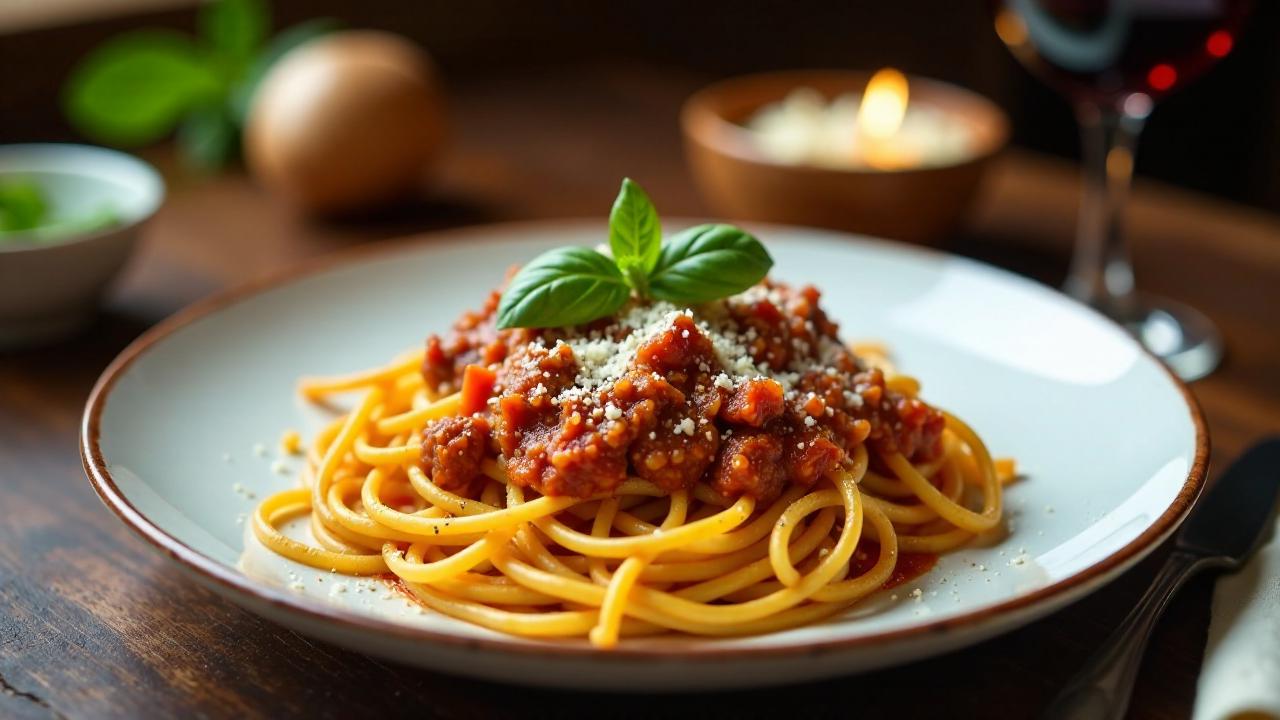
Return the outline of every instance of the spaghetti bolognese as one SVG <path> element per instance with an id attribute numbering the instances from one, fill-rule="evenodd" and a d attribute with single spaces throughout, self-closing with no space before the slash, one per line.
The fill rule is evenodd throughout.
<path id="1" fill-rule="evenodd" d="M 572 295 L 569 309 L 554 300 L 562 279 L 537 259 L 477 312 L 464 313 L 447 336 L 431 335 L 423 348 L 367 372 L 301 381 L 302 396 L 320 402 L 340 393 L 361 393 L 357 406 L 333 419 L 310 443 L 301 486 L 267 497 L 253 514 L 253 534 L 273 552 L 312 567 L 351 575 L 387 577 L 431 610 L 502 632 L 531 637 L 587 637 L 596 647 L 611 648 L 624 636 L 677 632 L 703 636 L 756 635 L 832 617 L 876 591 L 928 570 L 935 557 L 999 526 L 1009 464 L 996 465 L 979 436 L 966 423 L 919 398 L 920 383 L 894 370 L 878 347 L 848 347 L 820 306 L 820 291 L 760 279 L 772 262 L 755 239 L 725 225 L 687 231 L 638 275 L 620 258 L 617 271 L 583 249 L 556 258 L 565 267 L 587 267 L 591 292 L 615 274 L 635 290 L 590 299 L 585 291 Z M 764 261 L 736 279 L 711 278 L 685 291 L 662 270 L 701 252 Z M 305 516 L 313 543 L 292 538 L 281 527 Z M 695 295 L 719 281 L 746 289 L 709 300 Z M 515 287 L 549 293 L 518 306 Z M 682 293 L 698 301 L 686 305 L 654 297 Z M 578 318 L 562 327 L 547 318 Z"/>
<path id="2" fill-rule="evenodd" d="M 1001 476 L 980 438 L 960 420 L 920 401 L 915 379 L 869 363 L 836 340 L 836 328 L 819 309 L 817 291 L 768 284 L 694 312 L 661 303 L 638 305 L 604 326 L 568 331 L 493 330 L 496 292 L 481 313 L 464 315 L 450 338 L 431 337 L 426 348 L 369 372 L 301 382 L 302 395 L 315 401 L 343 392 L 363 392 L 359 406 L 332 421 L 309 445 L 304 486 L 270 496 L 256 509 L 253 532 L 269 549 L 306 565 L 349 575 L 393 575 L 418 601 L 439 612 L 508 633 L 544 637 L 588 635 L 597 646 L 611 647 L 620 636 L 672 630 L 710 636 L 767 632 L 811 622 L 837 613 L 889 583 L 904 553 L 932 556 L 963 544 L 1001 521 Z M 289 538 L 278 528 L 298 515 L 307 515 L 316 547 Z M 971 488 L 981 500 L 974 510 L 963 503 Z"/>

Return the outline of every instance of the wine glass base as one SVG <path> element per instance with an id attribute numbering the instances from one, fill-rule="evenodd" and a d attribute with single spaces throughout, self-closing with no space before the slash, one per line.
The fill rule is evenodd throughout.
<path id="1" fill-rule="evenodd" d="M 1152 353 L 1168 365 L 1177 376 L 1189 382 L 1206 376 L 1218 366 L 1223 354 L 1222 338 L 1216 327 L 1204 314 L 1185 304 L 1162 297 L 1140 294 L 1133 297 L 1131 310 L 1122 317 L 1115 318 Z"/>

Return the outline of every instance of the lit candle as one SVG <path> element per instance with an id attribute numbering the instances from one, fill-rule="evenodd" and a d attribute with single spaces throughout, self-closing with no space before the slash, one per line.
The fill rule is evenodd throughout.
<path id="1" fill-rule="evenodd" d="M 782 101 L 762 108 L 748 120 L 747 127 L 753 131 L 759 148 L 769 157 L 780 162 L 842 168 L 887 170 L 948 165 L 962 161 L 972 153 L 973 133 L 964 121 L 935 106 L 919 102 L 910 102 L 909 80 L 897 70 L 887 68 L 875 73 L 862 93 L 844 93 L 828 101 L 812 88 L 797 88 Z"/>

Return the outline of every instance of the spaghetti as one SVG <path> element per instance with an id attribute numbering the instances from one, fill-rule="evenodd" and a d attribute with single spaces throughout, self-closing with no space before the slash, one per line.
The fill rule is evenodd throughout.
<path id="1" fill-rule="evenodd" d="M 253 515 L 253 532 L 268 549 L 297 562 L 342 574 L 389 577 L 434 611 L 502 632 L 529 637 L 587 637 L 596 647 L 611 648 L 623 637 L 674 631 L 703 636 L 753 635 L 803 625 L 834 615 L 887 585 L 902 580 L 902 557 L 943 553 L 1000 524 L 1002 483 L 1012 475 L 1012 465 L 994 463 L 982 441 L 965 423 L 918 400 L 919 383 L 883 364 L 875 368 L 844 345 L 834 346 L 835 328 L 817 308 L 817 292 L 766 284 L 697 312 L 651 304 L 632 308 L 608 325 L 561 331 L 493 330 L 493 297 L 484 312 L 463 317 L 449 341 L 431 337 L 425 351 L 408 353 L 381 368 L 342 377 L 303 380 L 300 392 L 313 402 L 354 391 L 361 400 L 315 435 L 307 451 L 302 486 L 267 497 Z M 315 546 L 287 537 L 283 524 L 306 516 Z"/>

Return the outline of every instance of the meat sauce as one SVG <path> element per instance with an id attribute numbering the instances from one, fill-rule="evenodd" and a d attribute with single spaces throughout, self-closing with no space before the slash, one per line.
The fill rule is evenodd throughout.
<path id="1" fill-rule="evenodd" d="M 937 554 L 925 553 L 899 552 L 893 572 L 881 587 L 885 589 L 892 589 L 925 575 L 936 565 L 938 558 Z M 866 573 L 876 564 L 880 551 L 880 545 L 873 541 L 863 541 L 856 549 L 850 561 L 849 577 L 858 577 Z"/>
<path id="2" fill-rule="evenodd" d="M 899 452 L 913 461 L 927 461 L 940 454 L 944 416 L 921 401 L 889 390 L 882 372 L 863 363 L 838 340 L 838 328 L 818 306 L 819 292 L 810 286 L 797 289 L 767 281 L 746 293 L 688 313 L 670 312 L 633 343 L 624 365 L 604 382 L 582 382 L 600 359 L 576 356 L 574 341 L 587 336 L 622 342 L 640 331 L 607 319 L 580 330 L 495 330 L 494 318 L 500 295 L 492 293 L 481 311 L 465 314 L 446 337 L 429 336 L 422 372 L 429 387 L 441 394 L 458 390 L 467 364 L 485 365 L 497 373 L 494 396 L 479 414 L 435 420 L 423 430 L 422 465 L 435 482 L 450 491 L 470 491 L 485 453 L 501 453 L 510 481 L 548 495 L 588 496 L 612 491 L 629 476 L 638 476 L 672 492 L 705 479 L 726 498 L 745 494 L 768 502 L 789 483 L 810 487 L 827 472 L 846 462 L 859 443 L 881 453 Z M 742 372 L 747 357 L 751 372 Z"/>

